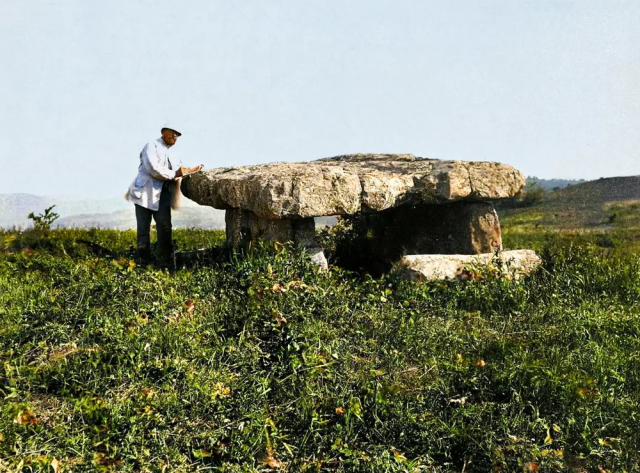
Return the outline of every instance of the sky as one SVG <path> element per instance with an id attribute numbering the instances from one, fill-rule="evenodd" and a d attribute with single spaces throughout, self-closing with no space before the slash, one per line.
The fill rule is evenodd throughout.
<path id="1" fill-rule="evenodd" d="M 172 150 L 174 161 L 211 168 L 281 161 L 303 161 L 356 152 L 408 153 L 427 158 L 496 161 L 511 164 L 530 177 L 580 179 L 640 174 L 640 1 L 636 0 L 258 0 L 110 0 L 105 3 L 85 0 L 0 0 L 0 44 L 4 45 L 0 65 L 0 164 L 4 173 L 0 192 L 99 198 L 122 195 L 135 176 L 143 144 L 158 137 L 160 128 L 168 119 L 184 134 Z"/>

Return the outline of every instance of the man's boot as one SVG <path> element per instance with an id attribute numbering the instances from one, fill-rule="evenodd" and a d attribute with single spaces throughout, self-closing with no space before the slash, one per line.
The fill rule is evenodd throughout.
<path id="1" fill-rule="evenodd" d="M 159 253 L 159 267 L 162 268 L 167 269 L 172 273 L 176 268 L 174 256 L 173 249 L 168 250 L 163 248 Z"/>
<path id="2" fill-rule="evenodd" d="M 144 266 L 149 265 L 151 261 L 151 252 L 149 247 L 139 247 L 137 253 L 137 263 Z"/>

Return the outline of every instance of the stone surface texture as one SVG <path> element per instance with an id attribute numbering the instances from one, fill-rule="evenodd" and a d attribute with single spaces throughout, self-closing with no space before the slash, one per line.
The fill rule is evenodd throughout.
<path id="1" fill-rule="evenodd" d="M 473 279 L 483 274 L 492 274 L 504 278 L 512 278 L 517 279 L 531 272 L 540 265 L 542 259 L 532 250 L 515 250 L 501 252 L 496 255 L 491 253 L 476 255 L 405 255 L 393 266 L 393 272 L 404 278 L 416 281 L 425 281 L 439 279 Z"/>
<path id="2" fill-rule="evenodd" d="M 333 215 L 351 215 L 361 211 L 366 212 L 380 211 L 406 204 L 433 203 L 460 200 L 480 200 L 512 197 L 523 187 L 525 180 L 521 173 L 509 165 L 491 162 L 443 161 L 416 157 L 410 154 L 356 154 L 299 163 L 281 163 L 213 169 L 188 176 L 182 179 L 182 191 L 185 196 L 199 204 L 222 209 L 240 209 L 249 210 L 259 217 L 269 219 L 291 219 Z"/>
<path id="3" fill-rule="evenodd" d="M 491 253 L 502 250 L 501 230 L 498 217 L 492 204 L 488 202 L 459 201 L 440 204 L 428 204 L 404 205 L 375 213 L 361 213 L 354 217 L 352 225 L 356 240 L 347 240 L 336 247 L 338 258 L 353 268 L 364 268 L 371 273 L 377 275 L 388 272 L 392 265 L 405 255 L 418 254 L 474 254 Z"/>
<path id="4" fill-rule="evenodd" d="M 488 202 L 462 202 L 432 204 L 406 205 L 373 214 L 363 214 L 366 224 L 367 232 L 380 248 L 400 251 L 404 254 L 477 254 L 494 252 L 502 249 L 501 231 L 498 216 L 492 204 Z"/>
<path id="5" fill-rule="evenodd" d="M 313 218 L 293 219 L 268 219 L 259 217 L 253 212 L 240 209 L 228 209 L 225 216 L 226 224 L 226 246 L 233 248 L 245 248 L 252 242 L 258 239 L 271 241 L 286 242 L 291 241 L 306 251 L 310 256 L 313 262 L 322 269 L 327 269 L 328 265 L 325 255 L 318 246 L 315 239 L 315 222 Z"/>
<path id="6" fill-rule="evenodd" d="M 313 218 L 297 219 L 268 219 L 259 217 L 251 211 L 239 209 L 231 209 L 226 211 L 226 246 L 237 247 L 257 239 L 262 239 L 282 242 L 293 241 L 306 248 L 315 246 L 315 223 Z"/>

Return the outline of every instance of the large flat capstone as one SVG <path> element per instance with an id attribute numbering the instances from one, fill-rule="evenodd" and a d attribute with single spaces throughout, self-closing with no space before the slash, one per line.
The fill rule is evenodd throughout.
<path id="1" fill-rule="evenodd" d="M 481 200 L 513 197 L 525 184 L 524 176 L 512 166 L 491 162 L 444 161 L 416 157 L 410 154 L 355 154 L 301 163 L 281 163 L 213 169 L 185 177 L 182 181 L 182 193 L 199 204 L 221 209 L 241 209 L 253 212 L 256 216 L 267 219 L 304 218 L 332 215 L 350 215 L 359 212 L 380 211 L 406 204 L 434 203 L 461 200 Z"/>

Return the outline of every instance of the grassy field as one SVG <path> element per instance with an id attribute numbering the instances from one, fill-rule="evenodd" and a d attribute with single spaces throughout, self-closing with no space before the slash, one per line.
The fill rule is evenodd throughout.
<path id="1" fill-rule="evenodd" d="M 520 282 L 486 279 L 417 284 L 386 277 L 376 280 L 335 269 L 320 275 L 304 257 L 286 248 L 259 247 L 245 258 L 202 262 L 174 274 L 136 266 L 131 260 L 135 233 L 101 230 L 55 230 L 48 234 L 0 232 L 0 471 L 237 472 L 270 471 L 433 472 L 544 471 L 640 471 L 640 263 L 629 226 L 597 232 L 562 231 L 537 223 L 535 208 L 503 217 L 506 247 L 535 247 L 545 260 L 541 269 Z M 215 231 L 183 230 L 175 233 L 183 251 L 220 245 L 223 235 Z"/>
<path id="2" fill-rule="evenodd" d="M 573 242 L 594 243 L 601 247 L 614 248 L 624 251 L 640 252 L 640 176 L 630 176 L 601 179 L 587 182 L 544 194 L 540 201 L 531 207 L 506 208 L 499 211 L 507 243 L 526 244 L 535 247 L 560 235 L 569 235 Z"/>

